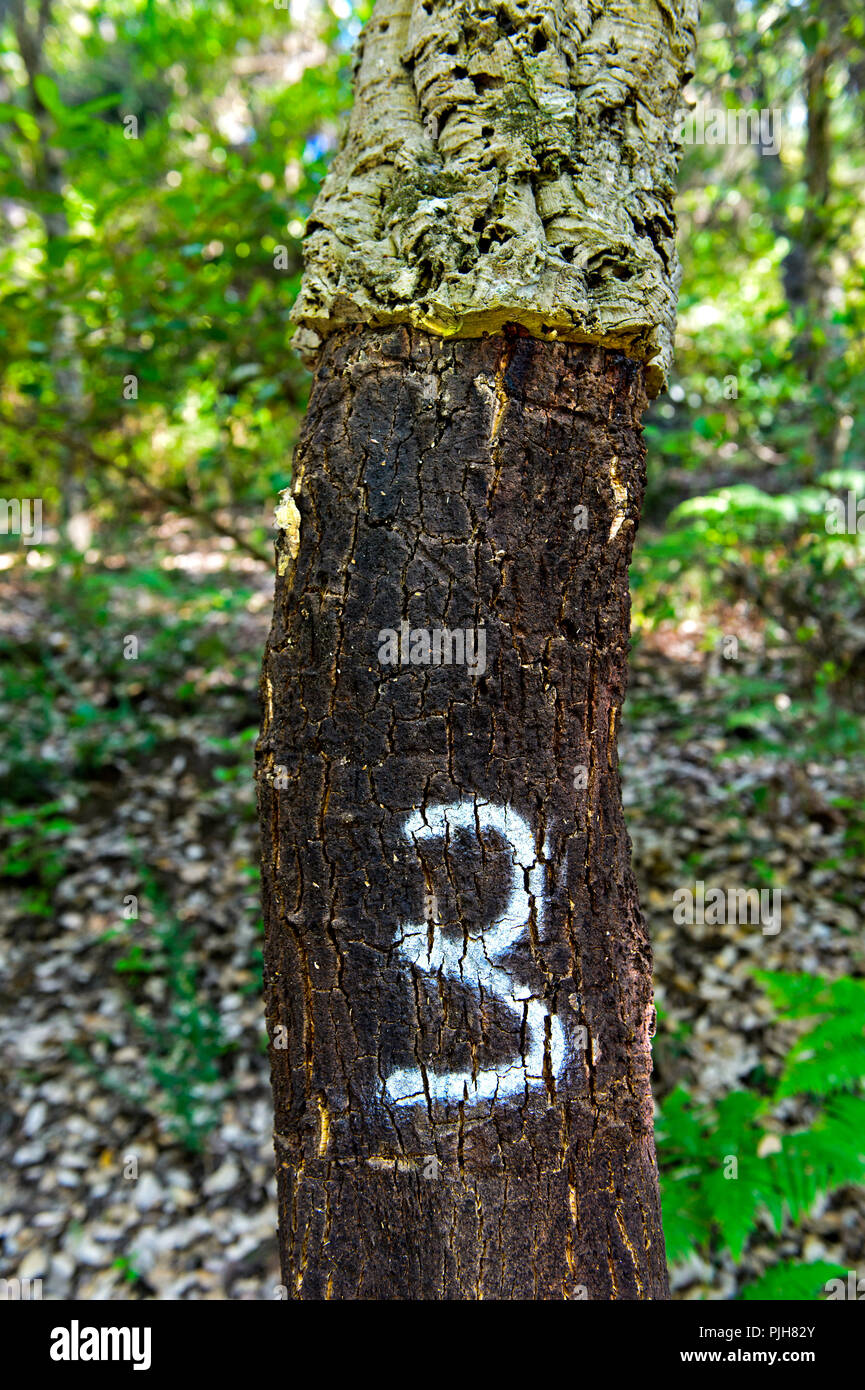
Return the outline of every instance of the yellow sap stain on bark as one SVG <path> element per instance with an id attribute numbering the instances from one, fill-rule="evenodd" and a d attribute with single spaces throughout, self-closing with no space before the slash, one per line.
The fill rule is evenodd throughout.
<path id="1" fill-rule="evenodd" d="M 618 533 L 627 517 L 628 494 L 627 489 L 622 483 L 617 472 L 618 457 L 613 454 L 610 464 L 610 478 L 616 510 L 612 521 L 608 538 L 608 542 L 612 541 Z"/>
<path id="2" fill-rule="evenodd" d="M 330 1123 L 328 1110 L 325 1103 L 319 1097 L 318 1104 L 320 1124 L 318 1154 L 319 1158 L 323 1158 L 326 1154 L 329 1138 Z"/>
<path id="3" fill-rule="evenodd" d="M 300 528 L 301 520 L 299 511 L 289 489 L 285 489 L 281 494 L 274 515 L 274 522 L 278 529 L 285 533 L 286 543 L 286 551 L 280 557 L 278 569 L 280 576 L 284 574 L 289 566 L 298 556 L 300 545 Z"/>
<path id="4" fill-rule="evenodd" d="M 643 1283 L 640 1277 L 641 1258 L 637 1253 L 629 1238 L 625 1227 L 620 1208 L 617 1206 L 615 1214 L 616 1220 L 623 1243 L 631 1256 L 634 1275 L 639 1292 L 643 1291 Z"/>
<path id="5" fill-rule="evenodd" d="M 504 384 L 504 377 L 507 363 L 503 356 L 497 368 L 494 386 L 494 403 L 490 434 L 490 446 L 494 445 L 497 440 L 501 424 L 508 402 L 508 397 Z"/>

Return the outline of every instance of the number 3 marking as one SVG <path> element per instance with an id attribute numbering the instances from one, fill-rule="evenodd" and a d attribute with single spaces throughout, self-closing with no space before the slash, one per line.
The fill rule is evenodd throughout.
<path id="1" fill-rule="evenodd" d="M 393 1071 L 385 1081 L 385 1094 L 396 1105 L 423 1105 L 428 1095 L 431 1101 L 479 1101 L 510 1096 L 543 1084 L 547 1020 L 550 1026 L 549 1045 L 551 1071 L 557 1079 L 567 1052 L 562 1024 L 526 986 L 518 984 L 499 964 L 521 934 L 528 930 L 532 899 L 537 905 L 539 930 L 543 924 L 546 907 L 545 863 L 539 860 L 528 823 L 510 807 L 461 802 L 409 814 L 402 830 L 410 840 L 443 838 L 461 829 L 477 834 L 493 830 L 505 840 L 513 854 L 510 898 L 503 914 L 487 927 L 461 940 L 445 936 L 440 925 L 432 925 L 432 940 L 427 923 L 405 925 L 397 945 L 400 955 L 426 973 L 440 973 L 478 991 L 484 990 L 503 1000 L 510 1009 L 525 1017 L 528 1048 L 526 1056 L 508 1065 L 471 1072 L 432 1072 L 425 1067 Z"/>

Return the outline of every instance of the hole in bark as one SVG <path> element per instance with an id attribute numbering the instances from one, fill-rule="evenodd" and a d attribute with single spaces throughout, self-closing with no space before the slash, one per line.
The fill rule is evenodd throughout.
<path id="1" fill-rule="evenodd" d="M 441 137 L 441 135 L 447 122 L 456 109 L 455 107 L 446 107 L 439 113 L 438 120 L 438 125 L 437 138 Z"/>
<path id="2" fill-rule="evenodd" d="M 538 28 L 534 32 L 532 40 L 532 49 L 535 54 L 539 54 L 545 50 L 547 46 L 547 41 L 542 29 Z"/>
<path id="3" fill-rule="evenodd" d="M 665 239 L 671 238 L 671 230 L 667 222 L 659 218 L 650 218 L 645 221 L 633 219 L 634 230 L 640 236 L 647 236 L 663 260 L 666 268 L 669 269 L 667 253 L 665 247 Z"/>
<path id="4" fill-rule="evenodd" d="M 493 75 L 482 73 L 474 74 L 473 82 L 476 92 L 481 93 L 494 88 L 500 88 L 504 85 L 502 79 Z"/>
<path id="5" fill-rule="evenodd" d="M 478 251 L 483 252 L 489 251 L 494 246 L 502 245 L 504 241 L 508 240 L 508 237 L 503 237 L 494 233 L 488 233 L 479 237 L 478 246 Z"/>
<path id="6" fill-rule="evenodd" d="M 634 272 L 633 268 L 625 263 L 601 256 L 595 263 L 595 267 L 587 271 L 586 278 L 586 283 L 589 288 L 596 288 L 601 286 L 612 277 L 620 281 L 626 281 L 633 278 Z"/>

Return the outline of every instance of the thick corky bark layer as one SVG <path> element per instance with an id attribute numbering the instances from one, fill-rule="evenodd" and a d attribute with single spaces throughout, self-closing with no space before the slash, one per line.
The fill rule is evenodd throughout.
<path id="1" fill-rule="evenodd" d="M 296 458 L 300 535 L 282 532 L 275 612 L 262 681 L 265 717 L 257 762 L 263 834 L 268 1020 L 273 1071 L 283 1269 L 291 1298 L 535 1298 L 644 1299 L 668 1297 L 651 1125 L 650 1044 L 652 1021 L 650 955 L 632 876 L 618 783 L 615 731 L 625 691 L 629 604 L 627 570 L 644 484 L 643 367 L 617 352 L 506 333 L 485 339 L 448 341 L 404 328 L 342 330 L 325 344 Z"/>
<path id="2" fill-rule="evenodd" d="M 300 328 L 294 344 L 308 348 L 347 323 L 412 324 L 441 335 L 477 336 L 516 321 L 537 337 L 603 344 L 645 362 L 648 394 L 661 389 L 671 361 L 679 271 L 675 245 L 674 192 L 681 145 L 682 87 L 692 71 L 698 0 L 379 0 L 358 44 L 354 102 L 348 134 L 328 173 L 309 222 L 304 248 L 306 271 L 293 315 Z"/>

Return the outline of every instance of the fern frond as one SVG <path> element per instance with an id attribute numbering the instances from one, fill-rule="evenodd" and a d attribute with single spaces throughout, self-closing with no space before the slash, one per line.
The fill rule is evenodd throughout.
<path id="1" fill-rule="evenodd" d="M 820 1301 L 828 1281 L 833 1278 L 847 1276 L 844 1268 L 831 1262 L 817 1261 L 808 1264 L 795 1261 L 782 1261 L 773 1266 L 759 1279 L 742 1290 L 740 1298 L 747 1301 L 759 1300 L 772 1301 Z"/>

